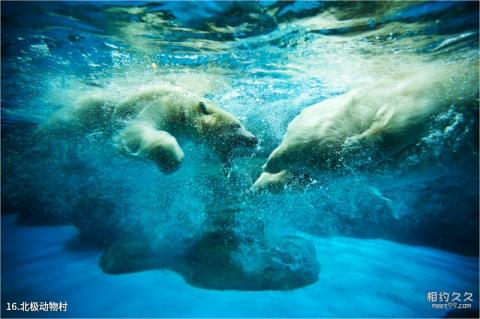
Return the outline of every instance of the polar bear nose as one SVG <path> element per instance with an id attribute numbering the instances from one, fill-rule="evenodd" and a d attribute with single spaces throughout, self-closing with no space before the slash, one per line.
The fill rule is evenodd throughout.
<path id="1" fill-rule="evenodd" d="M 258 139 L 254 136 L 252 134 L 251 140 L 250 138 L 249 146 L 256 146 L 258 143 Z"/>
<path id="2" fill-rule="evenodd" d="M 248 147 L 253 147 L 257 145 L 258 143 L 258 139 L 252 134 L 249 135 L 251 136 L 247 136 L 244 140 L 244 145 Z"/>
<path id="3" fill-rule="evenodd" d="M 234 135 L 238 144 L 249 147 L 253 147 L 257 145 L 258 141 L 258 139 L 250 132 L 241 126 L 239 129 L 238 128 L 234 134 Z"/>
<path id="4" fill-rule="evenodd" d="M 249 146 L 255 146 L 258 142 L 257 138 L 250 132 L 247 130 L 243 128 L 240 129 L 240 134 L 243 138 L 246 145 Z"/>

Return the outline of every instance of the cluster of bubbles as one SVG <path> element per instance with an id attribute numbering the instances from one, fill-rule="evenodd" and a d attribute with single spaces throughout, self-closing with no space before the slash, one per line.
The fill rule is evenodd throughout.
<path id="1" fill-rule="evenodd" d="M 231 222 L 237 236 L 250 240 L 264 236 L 278 236 L 287 230 L 301 230 L 324 236 L 339 235 L 399 237 L 409 224 L 415 224 L 416 214 L 445 216 L 461 194 L 463 214 L 458 223 L 470 219 L 475 196 L 475 180 L 465 177 L 478 155 L 475 141 L 476 113 L 460 114 L 454 108 L 434 121 L 430 133 L 396 166 L 377 166 L 361 172 L 354 166 L 314 179 L 305 190 L 275 194 L 251 194 L 248 190 L 269 153 L 279 144 L 288 124 L 303 108 L 362 84 L 377 80 L 413 55 L 425 62 L 445 54 L 447 60 L 473 55 L 479 39 L 467 34 L 478 27 L 469 12 L 471 4 L 463 6 L 450 3 L 427 4 L 357 3 L 275 2 L 261 1 L 257 3 L 225 2 L 191 2 L 188 13 L 183 2 L 168 2 L 164 4 L 51 3 L 35 4 L 36 10 L 22 10 L 22 2 L 5 7 L 2 71 L 3 192 L 8 211 L 28 211 L 23 217 L 26 222 L 73 222 L 86 237 L 104 246 L 119 236 L 140 233 L 164 246 L 179 249 L 216 225 L 210 218 L 218 211 L 235 212 L 235 221 Z M 65 140 L 39 140 L 34 128 L 58 109 L 93 91 L 120 92 L 132 84 L 173 82 L 204 94 L 235 115 L 261 140 L 256 152 L 239 151 L 230 177 L 224 175 L 217 159 L 200 145 L 182 145 L 187 155 L 181 170 L 171 175 L 162 175 L 152 164 L 121 157 L 99 131 L 84 138 Z M 434 170 L 412 176 L 406 174 L 415 164 L 427 162 L 437 164 Z M 431 193 L 455 194 L 442 198 L 443 208 L 421 202 Z M 398 229 L 393 235 L 377 229 Z M 28 24 L 20 21 L 41 21 L 40 25 Z M 450 12 L 457 12 L 463 19 L 455 19 Z"/>

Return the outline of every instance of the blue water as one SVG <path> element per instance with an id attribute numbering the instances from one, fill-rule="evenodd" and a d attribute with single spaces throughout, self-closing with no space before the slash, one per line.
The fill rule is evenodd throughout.
<path id="1" fill-rule="evenodd" d="M 366 157 L 343 169 L 321 172 L 303 189 L 287 189 L 279 194 L 249 192 L 269 154 L 279 145 L 290 121 L 306 107 L 364 85 L 382 82 L 387 76 L 435 63 L 453 66 L 468 62 L 478 71 L 478 2 L 353 2 L 345 3 L 314 1 L 275 2 L 92 2 L 2 2 L 2 220 L 2 317 L 444 317 L 449 310 L 432 309 L 427 292 L 472 292 L 471 317 L 478 309 L 478 101 L 465 110 L 454 105 L 433 119 L 427 133 L 400 156 L 378 163 Z M 256 148 L 235 150 L 232 166 L 225 170 L 216 155 L 206 147 L 190 141 L 180 143 L 186 155 L 179 171 L 164 176 L 153 163 L 120 155 L 102 129 L 77 137 L 39 136 L 37 129 L 58 110 L 74 106 L 77 99 L 99 93 L 122 97 L 147 85 L 179 85 L 212 100 L 235 116 L 260 140 Z M 233 221 L 225 233 L 245 243 L 267 242 L 274 246 L 293 233 L 313 243 L 320 269 L 317 281 L 293 290 L 240 291 L 198 288 L 169 267 L 118 275 L 105 274 L 98 262 L 117 239 L 149 240 L 170 260 L 214 230 L 215 214 L 233 211 Z M 31 313 L 6 311 L 6 303 L 24 301 L 68 301 L 68 312 Z M 262 249 L 246 245 L 244 263 L 258 266 Z"/>
<path id="2" fill-rule="evenodd" d="M 4 242 L 17 244 L 2 251 L 4 288 L 3 294 L 19 300 L 67 300 L 69 304 L 68 315 L 76 317 L 94 317 L 107 315 L 111 317 L 227 317 L 336 317 L 442 317 L 446 311 L 433 309 L 425 296 L 430 291 L 468 291 L 478 294 L 478 259 L 460 256 L 424 247 L 412 247 L 383 240 L 359 240 L 342 237 L 334 237 L 326 239 L 314 238 L 316 248 L 322 268 L 320 281 L 305 288 L 287 292 L 246 292 L 226 291 L 222 292 L 199 289 L 187 285 L 181 277 L 170 271 L 155 271 L 116 276 L 105 275 L 96 265 L 101 252 L 79 245 L 77 232 L 71 226 L 34 228 L 13 226 L 13 217 L 3 221 Z M 30 315 L 22 312 L 21 317 Z M 56 313 L 48 313 L 49 318 Z"/>

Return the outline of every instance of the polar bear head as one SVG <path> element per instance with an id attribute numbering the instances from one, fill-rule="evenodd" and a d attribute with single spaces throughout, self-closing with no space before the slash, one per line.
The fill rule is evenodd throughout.
<path id="1" fill-rule="evenodd" d="M 217 106 L 211 101 L 201 99 L 195 107 L 194 112 L 198 115 L 195 127 L 199 138 L 213 149 L 219 156 L 221 160 L 228 160 L 233 150 L 239 147 L 255 147 L 257 143 L 257 139 L 252 133 L 245 129 L 238 119 L 232 114 L 223 110 Z"/>

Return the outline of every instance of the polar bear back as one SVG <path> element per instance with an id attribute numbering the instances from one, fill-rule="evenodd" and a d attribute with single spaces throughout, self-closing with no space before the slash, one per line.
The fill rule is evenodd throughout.
<path id="1" fill-rule="evenodd" d="M 335 167 L 344 157 L 367 149 L 372 151 L 372 156 L 381 158 L 388 157 L 417 142 L 426 132 L 437 116 L 447 110 L 453 105 L 460 108 L 470 107 L 474 103 L 478 103 L 478 63 L 474 65 L 442 65 L 434 64 L 413 70 L 406 70 L 379 80 L 372 84 L 361 87 L 339 96 L 322 101 L 303 110 L 290 124 L 280 146 L 275 149 L 264 166 L 264 172 L 277 173 L 287 168 L 291 170 L 302 170 L 306 167 Z"/>
<path id="2" fill-rule="evenodd" d="M 150 122 L 157 128 L 165 128 L 170 123 L 181 123 L 183 114 L 201 99 L 192 93 L 181 88 L 168 85 L 158 85 L 144 88 L 126 98 L 116 105 L 114 112 L 114 118 L 124 120 L 135 118 Z"/>

